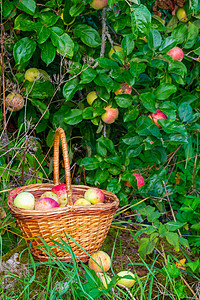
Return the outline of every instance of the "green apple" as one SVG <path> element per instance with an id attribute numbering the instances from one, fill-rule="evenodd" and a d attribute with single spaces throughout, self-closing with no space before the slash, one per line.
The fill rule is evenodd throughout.
<path id="1" fill-rule="evenodd" d="M 14 205 L 18 207 L 19 208 L 27 209 L 32 210 L 34 209 L 35 203 L 35 198 L 33 194 L 28 192 L 22 192 L 18 194 L 14 199 Z"/>
<path id="2" fill-rule="evenodd" d="M 132 272 L 128 271 L 120 271 L 117 275 L 121 278 L 116 282 L 119 284 L 126 287 L 130 288 L 135 284 L 136 280 L 135 281 L 135 276 Z"/>

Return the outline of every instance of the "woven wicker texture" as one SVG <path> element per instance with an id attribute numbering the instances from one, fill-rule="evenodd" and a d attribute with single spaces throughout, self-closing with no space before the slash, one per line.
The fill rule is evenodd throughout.
<path id="1" fill-rule="evenodd" d="M 68 261 L 72 260 L 70 252 L 72 250 L 79 260 L 84 262 L 88 260 L 88 255 L 94 253 L 100 249 L 106 237 L 112 221 L 115 212 L 119 204 L 119 200 L 113 193 L 102 190 L 105 196 L 105 203 L 93 205 L 72 205 L 73 201 L 83 197 L 86 190 L 91 187 L 80 185 L 71 185 L 69 159 L 66 138 L 63 130 L 60 128 L 55 132 L 54 149 L 54 180 L 55 185 L 59 184 L 59 137 L 61 140 L 65 170 L 66 184 L 66 188 L 68 199 L 68 204 L 64 207 L 41 211 L 20 209 L 13 204 L 14 197 L 21 192 L 30 192 L 34 195 L 36 200 L 46 191 L 50 191 L 54 184 L 34 184 L 17 188 L 10 193 L 8 199 L 8 205 L 12 215 L 16 218 L 17 223 L 24 237 L 31 246 L 31 251 L 34 258 L 40 261 L 49 261 L 49 256 L 46 247 L 43 246 L 46 242 L 51 249 L 51 254 L 55 259 L 59 258 L 61 260 Z M 70 246 L 68 248 L 66 244 Z"/>

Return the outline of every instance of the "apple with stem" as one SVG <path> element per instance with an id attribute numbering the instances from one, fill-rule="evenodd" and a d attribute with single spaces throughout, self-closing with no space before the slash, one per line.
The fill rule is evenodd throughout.
<path id="1" fill-rule="evenodd" d="M 117 118 L 119 114 L 118 108 L 113 108 L 110 106 L 108 106 L 104 108 L 106 111 L 105 113 L 101 115 L 101 118 L 103 122 L 107 124 L 111 124 L 114 123 Z"/>

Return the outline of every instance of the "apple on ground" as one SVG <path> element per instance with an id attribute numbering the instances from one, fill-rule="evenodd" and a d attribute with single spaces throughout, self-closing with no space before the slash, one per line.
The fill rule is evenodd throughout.
<path id="1" fill-rule="evenodd" d="M 91 205 L 91 202 L 83 198 L 80 198 L 73 203 L 75 205 Z"/>
<path id="2" fill-rule="evenodd" d="M 111 281 L 111 277 L 105 273 L 98 273 L 97 271 L 97 275 L 105 288 L 107 289 L 108 287 L 108 285 Z"/>
<path id="3" fill-rule="evenodd" d="M 43 198 L 51 198 L 55 200 L 55 201 L 59 203 L 59 200 L 57 195 L 51 191 L 46 191 L 48 192 L 43 193 L 40 198 L 40 199 Z"/>
<path id="4" fill-rule="evenodd" d="M 145 182 L 143 176 L 137 173 L 132 173 L 132 175 L 134 175 L 136 179 L 137 183 L 137 185 L 138 189 L 145 184 Z M 127 181 L 124 182 L 125 186 L 130 187 L 131 187 L 131 184 Z"/>
<path id="5" fill-rule="evenodd" d="M 13 111 L 18 111 L 23 108 L 24 104 L 24 100 L 22 96 L 18 93 L 15 93 L 13 92 L 8 94 L 5 100 L 5 104 L 8 109 L 8 110 Z"/>
<path id="6" fill-rule="evenodd" d="M 186 12 L 184 8 L 178 8 L 177 12 L 176 13 L 178 20 L 185 23 L 189 20 L 188 19 Z"/>
<path id="7" fill-rule="evenodd" d="M 182 50 L 182 49 L 176 46 L 175 47 L 168 51 L 166 54 L 172 57 L 173 60 L 183 61 L 182 60 L 184 56 L 184 54 Z"/>
<path id="8" fill-rule="evenodd" d="M 98 97 L 96 91 L 91 91 L 91 92 L 87 94 L 87 101 L 89 105 L 92 105 L 95 99 L 96 100 Z"/>
<path id="9" fill-rule="evenodd" d="M 53 208 L 59 207 L 58 201 L 57 203 L 54 199 L 50 198 L 45 197 L 47 198 L 41 198 L 35 202 L 35 210 L 42 210 L 55 209 Z"/>
<path id="10" fill-rule="evenodd" d="M 91 204 L 96 204 L 103 203 L 105 199 L 104 193 L 99 189 L 97 188 L 90 188 L 85 192 L 84 197 L 84 199 L 88 200 Z"/>
<path id="11" fill-rule="evenodd" d="M 116 96 L 117 95 L 124 94 L 131 94 L 132 90 L 132 86 L 131 86 L 126 83 L 122 83 L 121 86 L 121 88 L 119 90 L 115 91 Z"/>
<path id="12" fill-rule="evenodd" d="M 135 281 L 135 276 L 132 272 L 128 271 L 121 271 L 116 275 L 120 277 L 120 278 L 117 282 L 117 284 L 121 285 L 125 287 L 130 288 L 135 284 L 136 280 Z"/>
<path id="13" fill-rule="evenodd" d="M 111 260 L 109 255 L 105 252 L 100 250 L 90 256 L 88 263 L 89 268 L 95 271 L 96 272 L 102 273 L 102 269 L 105 273 L 106 272 L 110 269 L 111 264 Z"/>
<path id="14" fill-rule="evenodd" d="M 32 210 L 34 209 L 35 203 L 35 198 L 33 194 L 28 192 L 22 192 L 20 193 L 14 198 L 14 202 L 13 202 L 15 206 L 17 206 L 19 208 L 27 209 Z"/>
<path id="15" fill-rule="evenodd" d="M 30 69 L 26 70 L 25 75 L 25 80 L 29 80 L 27 81 L 32 82 L 36 79 L 39 78 L 40 72 L 37 68 L 28 68 Z"/>
<path id="16" fill-rule="evenodd" d="M 107 6 L 108 4 L 108 0 L 93 0 L 90 4 L 92 8 L 96 9 L 97 10 L 101 9 Z"/>
<path id="17" fill-rule="evenodd" d="M 121 52 L 124 56 L 124 54 L 122 50 L 121 46 L 114 45 L 114 50 L 111 46 L 111 48 L 108 54 L 108 55 L 110 59 L 114 60 L 114 58 L 112 58 L 113 53 L 117 52 Z"/>
<path id="18" fill-rule="evenodd" d="M 158 127 L 158 128 L 162 128 L 161 125 L 158 124 L 158 120 L 163 119 L 167 119 L 167 116 L 161 111 L 157 109 L 156 113 L 152 113 L 152 114 L 153 115 L 149 116 Z"/>
<path id="19" fill-rule="evenodd" d="M 114 123 L 117 118 L 119 114 L 119 112 L 118 108 L 113 108 L 110 106 L 108 106 L 104 108 L 106 111 L 105 113 L 101 115 L 101 118 L 103 122 L 107 124 L 111 124 Z"/>

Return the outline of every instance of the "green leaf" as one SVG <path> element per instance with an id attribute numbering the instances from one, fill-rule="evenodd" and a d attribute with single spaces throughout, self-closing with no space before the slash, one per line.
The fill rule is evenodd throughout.
<path id="1" fill-rule="evenodd" d="M 73 5 L 70 9 L 70 15 L 73 17 L 75 17 L 81 14 L 85 8 L 85 5 L 83 3 L 79 2 L 78 5 Z"/>
<path id="2" fill-rule="evenodd" d="M 99 165 L 99 161 L 95 158 L 90 157 L 86 157 L 81 160 L 81 164 L 79 165 L 84 166 L 85 170 L 93 170 L 97 169 Z"/>
<path id="3" fill-rule="evenodd" d="M 14 0 L 13 2 L 15 6 L 16 7 L 20 10 L 23 11 L 28 14 L 33 15 L 35 13 L 36 7 L 36 2 L 33 0 L 22 0 L 19 2 L 18 0 Z"/>
<path id="4" fill-rule="evenodd" d="M 33 31 L 35 28 L 36 23 L 32 21 L 31 17 L 28 15 L 24 13 L 20 14 L 16 17 L 14 24 L 14 29 L 16 30 L 29 31 Z"/>
<path id="5" fill-rule="evenodd" d="M 14 57 L 16 64 L 22 64 L 28 61 L 32 56 L 35 51 L 36 47 L 36 42 L 32 40 L 27 37 L 20 39 L 15 45 L 13 51 Z"/>
<path id="6" fill-rule="evenodd" d="M 199 30 L 193 23 L 189 22 L 188 32 L 186 41 L 183 46 L 183 48 L 188 49 L 194 46 L 195 43 L 197 39 L 199 34 Z"/>
<path id="7" fill-rule="evenodd" d="M 50 114 L 48 108 L 47 110 L 47 105 L 44 103 L 38 100 L 31 99 L 31 101 L 32 105 L 36 107 L 40 112 L 42 115 L 44 114 L 43 118 L 45 119 L 49 119 Z"/>
<path id="8" fill-rule="evenodd" d="M 176 40 L 178 44 L 183 43 L 186 39 L 188 31 L 188 28 L 186 24 L 180 24 L 180 25 L 174 28 L 172 34 L 172 36 L 175 40 L 176 38 Z"/>
<path id="9" fill-rule="evenodd" d="M 135 5 L 135 4 L 131 6 L 131 12 L 132 28 L 133 34 L 137 36 L 141 36 L 143 37 L 148 35 L 150 30 L 151 24 L 151 14 L 147 7 L 142 4 L 138 5 Z"/>
<path id="10" fill-rule="evenodd" d="M 140 136 L 136 135 L 135 136 L 131 136 L 131 134 L 126 134 L 122 140 L 126 145 L 130 145 L 131 146 L 141 144 L 143 140 Z"/>
<path id="11" fill-rule="evenodd" d="M 192 9 L 192 10 L 197 8 L 199 3 L 198 0 L 192 0 L 188 3 L 190 4 L 190 9 Z"/>
<path id="12" fill-rule="evenodd" d="M 60 36 L 56 34 L 56 33 L 52 31 L 51 35 L 51 39 L 53 44 L 57 49 L 57 52 L 62 55 L 66 57 L 72 58 L 73 57 L 74 45 L 74 44 L 72 40 L 69 36 L 69 35 L 65 33 Z"/>
<path id="13" fill-rule="evenodd" d="M 45 25 L 46 27 L 50 27 L 54 25 L 55 25 L 55 24 L 58 20 L 59 19 L 59 15 L 56 14 L 50 11 L 44 11 L 46 12 L 41 12 L 40 11 L 39 16 L 41 20 L 41 23 Z"/>
<path id="14" fill-rule="evenodd" d="M 120 167 L 121 167 L 122 163 L 122 161 L 120 157 L 116 155 L 117 156 L 110 156 L 106 158 L 105 159 L 106 162 L 117 166 Z"/>
<path id="15" fill-rule="evenodd" d="M 155 98 L 154 94 L 150 92 L 148 92 L 140 94 L 140 99 L 142 102 L 143 106 L 151 112 L 156 112 L 155 103 Z"/>
<path id="16" fill-rule="evenodd" d="M 131 95 L 126 94 L 123 94 L 115 96 L 115 100 L 118 106 L 123 108 L 127 108 L 131 106 L 132 106 L 133 102 L 133 99 Z"/>
<path id="17" fill-rule="evenodd" d="M 72 99 L 74 95 L 77 90 L 77 87 L 79 83 L 79 79 L 77 77 L 73 79 L 68 81 L 69 82 L 66 82 L 63 88 L 63 96 L 65 97 L 66 101 L 68 101 L 72 100 Z"/>
<path id="18" fill-rule="evenodd" d="M 109 174 L 108 170 L 103 170 L 103 171 L 99 169 L 98 169 L 95 174 L 94 181 L 95 179 L 95 185 L 101 184 L 105 182 L 109 178 Z"/>
<path id="19" fill-rule="evenodd" d="M 127 56 L 131 54 L 131 53 L 134 49 L 135 45 L 134 39 L 134 35 L 132 34 L 128 34 L 124 36 L 122 40 L 121 46 L 123 51 Z"/>
<path id="20" fill-rule="evenodd" d="M 157 50 L 160 46 L 162 41 L 162 38 L 160 32 L 153 28 L 152 30 L 151 28 L 148 39 L 148 44 L 149 48 L 153 50 Z"/>
<path id="21" fill-rule="evenodd" d="M 83 120 L 82 114 L 82 110 L 78 109 L 72 109 L 65 114 L 64 122 L 70 125 L 75 125 L 79 123 Z"/>
<path id="22" fill-rule="evenodd" d="M 169 64 L 168 69 L 169 72 L 172 73 L 179 75 L 182 77 L 186 77 L 185 76 L 187 73 L 187 69 L 186 67 L 182 62 L 178 61 L 173 61 L 173 62 Z"/>
<path id="23" fill-rule="evenodd" d="M 101 39 L 99 33 L 93 28 L 85 24 L 79 24 L 81 25 L 77 25 L 74 29 L 73 32 L 76 37 L 80 38 L 83 43 L 90 47 L 97 47 L 101 45 Z"/>
<path id="24" fill-rule="evenodd" d="M 167 37 L 167 38 L 163 40 L 159 49 L 160 52 L 165 53 L 166 53 L 171 49 L 176 46 L 177 42 L 173 37 Z"/>
<path id="25" fill-rule="evenodd" d="M 101 136 L 98 140 L 97 138 L 98 143 L 99 143 L 105 147 L 110 153 L 114 154 L 115 152 L 115 148 L 113 143 L 112 140 L 111 140 L 108 138 Z"/>
<path id="26" fill-rule="evenodd" d="M 139 145 L 141 146 L 135 147 L 133 148 L 132 146 L 127 148 L 126 150 L 126 154 L 128 158 L 138 157 L 142 151 L 143 149 L 143 145 Z"/>
<path id="27" fill-rule="evenodd" d="M 141 238 L 139 242 L 139 247 L 138 251 L 141 257 L 143 258 L 148 254 L 152 253 L 154 249 L 156 246 L 158 239 L 158 238 L 153 239 L 155 240 L 150 240 L 150 238 Z"/>
<path id="28" fill-rule="evenodd" d="M 94 80 L 95 84 L 101 86 L 105 87 L 107 90 L 109 94 L 110 92 L 111 91 L 115 91 L 120 89 L 121 87 L 121 85 L 113 80 L 111 77 L 106 74 L 99 74 Z"/>
<path id="29" fill-rule="evenodd" d="M 166 232 L 165 235 L 166 238 L 169 243 L 174 246 L 175 251 L 179 251 L 179 237 L 177 233 L 171 232 Z"/>
<path id="30" fill-rule="evenodd" d="M 121 189 L 121 185 L 119 183 L 118 179 L 114 178 L 116 179 L 112 179 L 107 186 L 107 190 L 115 194 L 117 194 Z"/>
<path id="31" fill-rule="evenodd" d="M 41 59 L 45 62 L 47 66 L 52 62 L 53 62 L 56 54 L 56 52 L 55 48 L 50 40 L 47 40 L 44 44 L 43 42 L 41 54 Z"/>
<path id="32" fill-rule="evenodd" d="M 197 231 L 200 231 L 200 223 L 196 223 L 196 224 L 191 225 L 191 229 L 193 229 Z"/>
<path id="33" fill-rule="evenodd" d="M 86 68 L 86 69 L 82 71 L 80 77 L 81 79 L 80 84 L 85 84 L 89 83 L 94 80 L 97 74 L 97 73 L 93 68 L 89 67 Z"/>
<path id="34" fill-rule="evenodd" d="M 103 68 L 104 69 L 119 69 L 119 67 L 118 63 L 114 61 L 104 57 L 100 57 L 95 60 L 98 62 L 99 66 Z"/>
<path id="35" fill-rule="evenodd" d="M 159 100 L 165 100 L 169 97 L 174 93 L 178 90 L 177 89 L 175 85 L 168 83 L 161 83 L 154 91 L 155 98 Z"/>
<path id="36" fill-rule="evenodd" d="M 178 109 L 179 116 L 181 120 L 183 123 L 187 123 L 191 121 L 192 121 L 193 117 L 193 112 L 192 108 L 188 103 L 184 102 L 182 103 L 181 103 Z"/>
<path id="37" fill-rule="evenodd" d="M 35 29 L 37 33 L 38 39 L 37 37 L 37 42 L 40 44 L 44 43 L 48 38 L 51 34 L 51 31 L 45 26 L 39 22 L 38 21 L 35 25 Z"/>
<path id="38" fill-rule="evenodd" d="M 178 221 L 174 222 L 176 221 L 170 221 L 165 224 L 168 231 L 176 231 L 178 229 L 182 228 L 186 223 L 187 222 L 183 223 Z"/>
<path id="39" fill-rule="evenodd" d="M 192 261 L 185 264 L 185 266 L 189 267 L 192 271 L 194 273 L 200 265 L 199 257 L 196 261 Z"/>
<path id="40" fill-rule="evenodd" d="M 54 141 L 55 131 L 52 129 L 50 129 L 47 136 L 46 141 L 47 146 L 49 147 L 53 146 Z"/>
<path id="41" fill-rule="evenodd" d="M 47 80 L 41 80 L 40 79 L 35 82 L 34 83 L 30 82 L 27 83 L 26 92 L 27 95 L 28 93 L 30 97 L 38 99 L 42 99 L 52 97 L 54 93 L 54 88 L 51 82 Z"/>
<path id="42" fill-rule="evenodd" d="M 138 117 L 139 113 L 139 111 L 136 106 L 132 108 L 129 108 L 129 110 L 125 112 L 124 116 L 123 117 L 124 122 L 128 122 L 133 121 Z"/>

